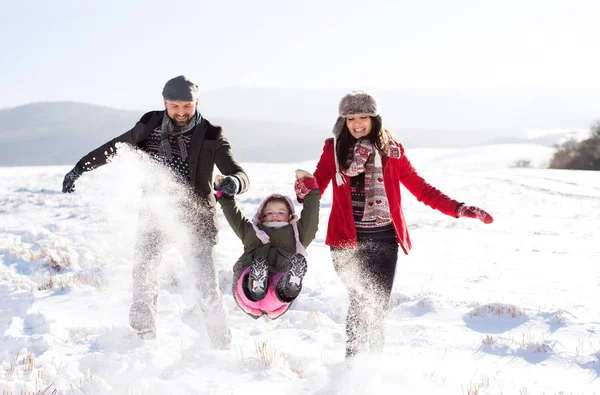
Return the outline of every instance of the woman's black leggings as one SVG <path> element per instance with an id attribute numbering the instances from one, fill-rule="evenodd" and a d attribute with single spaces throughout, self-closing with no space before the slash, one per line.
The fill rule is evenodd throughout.
<path id="1" fill-rule="evenodd" d="M 347 289 L 350 302 L 346 320 L 346 357 L 351 356 L 367 348 L 373 352 L 382 352 L 384 344 L 384 323 L 389 307 L 389 301 L 394 279 L 398 255 L 398 243 L 388 241 L 358 241 L 358 250 L 343 248 L 331 248 L 332 259 L 336 272 Z"/>

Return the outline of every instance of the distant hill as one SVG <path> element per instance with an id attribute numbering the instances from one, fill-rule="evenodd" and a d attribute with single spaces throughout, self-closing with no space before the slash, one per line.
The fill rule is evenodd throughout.
<path id="1" fill-rule="evenodd" d="M 0 166 L 47 165 L 73 164 L 88 152 L 131 128 L 144 112 L 140 111 L 128 111 L 76 102 L 39 102 L 0 111 Z M 318 119 L 309 113 L 290 114 L 290 121 L 282 121 L 280 117 L 274 117 L 275 120 L 243 119 L 211 115 L 210 104 L 200 107 L 206 117 L 214 124 L 222 126 L 233 147 L 236 158 L 240 161 L 265 162 L 293 162 L 319 158 L 324 140 L 331 136 L 331 127 L 335 119 L 335 109 L 332 121 L 309 122 Z M 437 148 L 460 148 L 492 143 L 534 143 L 551 145 L 562 136 L 546 137 L 544 141 L 532 141 L 515 137 L 507 138 L 485 130 L 454 130 L 431 128 L 395 128 L 388 124 L 395 136 L 408 148 L 426 147 Z M 251 97 L 241 98 L 233 94 L 231 98 L 232 114 L 241 114 L 236 109 Z M 293 106 L 293 101 L 282 105 Z"/>
<path id="2" fill-rule="evenodd" d="M 444 145 L 448 139 L 445 135 L 452 135 L 459 146 L 464 146 L 470 139 L 474 145 L 497 138 L 522 138 L 526 129 L 579 129 L 589 127 L 600 115 L 600 101 L 596 100 L 597 92 L 593 89 L 555 89 L 539 87 L 522 88 L 440 89 L 427 88 L 419 89 L 365 89 L 377 99 L 385 124 L 397 134 L 401 134 L 416 142 L 418 146 L 438 144 L 438 138 L 444 138 Z M 282 122 L 291 122 L 329 130 L 335 121 L 339 101 L 348 89 L 300 89 L 233 86 L 200 94 L 200 108 L 207 113 L 230 118 Z"/>
<path id="3" fill-rule="evenodd" d="M 130 128 L 142 114 L 132 111 L 124 111 L 105 107 L 74 102 L 42 102 L 29 104 L 14 108 L 0 110 L 0 165 L 4 166 L 21 165 L 52 165 L 73 163 L 93 148 Z"/>
<path id="4" fill-rule="evenodd" d="M 0 110 L 0 166 L 47 165 L 73 164 L 91 150 L 130 129 L 144 112 L 128 111 L 76 102 L 46 102 L 30 104 L 10 109 Z M 319 157 L 324 139 L 329 136 L 329 131 L 281 122 L 264 122 L 247 120 L 226 119 L 206 116 L 212 123 L 222 126 L 235 151 L 236 158 L 241 161 L 288 162 Z"/>

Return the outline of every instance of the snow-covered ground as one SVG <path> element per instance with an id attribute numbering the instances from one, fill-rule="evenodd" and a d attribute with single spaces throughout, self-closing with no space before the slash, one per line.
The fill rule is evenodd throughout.
<path id="1" fill-rule="evenodd" d="M 552 149 L 528 145 L 508 145 L 449 150 L 408 150 L 409 157 L 425 179 L 455 199 L 483 207 L 496 219 L 490 226 L 470 219 L 457 220 L 425 207 L 404 189 L 403 204 L 414 247 L 409 256 L 400 256 L 386 330 L 386 349 L 382 356 L 365 355 L 348 365 L 344 360 L 344 321 L 348 301 L 344 287 L 335 274 L 324 239 L 331 202 L 330 190 L 323 196 L 319 234 L 309 249 L 309 268 L 302 293 L 289 312 L 276 321 L 251 319 L 237 308 L 230 293 L 231 268 L 243 247 L 222 218 L 218 257 L 220 286 L 228 304 L 233 336 L 233 348 L 222 352 L 210 349 L 201 314 L 197 313 L 191 273 L 175 246 L 164 253 L 161 271 L 157 340 L 138 340 L 128 325 L 132 261 L 144 164 L 135 153 L 125 153 L 113 163 L 81 177 L 74 195 L 59 192 L 67 167 L 0 168 L 0 388 L 3 394 L 270 394 L 594 394 L 600 390 L 600 173 L 511 167 L 517 160 L 529 160 L 532 166 L 542 166 L 550 157 Z M 296 164 L 243 164 L 251 179 L 251 190 L 238 198 L 247 214 L 251 216 L 264 196 L 273 192 L 293 193 L 294 168 L 314 170 L 315 160 Z M 180 231 L 175 223 L 169 229 Z"/>

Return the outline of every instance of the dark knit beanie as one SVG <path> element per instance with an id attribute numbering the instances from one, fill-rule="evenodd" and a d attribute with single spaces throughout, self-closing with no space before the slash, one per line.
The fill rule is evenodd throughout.
<path id="1" fill-rule="evenodd" d="M 182 75 L 180 75 L 168 81 L 165 85 L 162 93 L 164 99 L 172 101 L 195 101 L 198 96 L 198 86 L 186 77 Z"/>

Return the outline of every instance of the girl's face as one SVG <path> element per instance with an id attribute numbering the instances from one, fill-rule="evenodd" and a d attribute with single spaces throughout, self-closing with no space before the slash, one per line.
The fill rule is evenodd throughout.
<path id="1" fill-rule="evenodd" d="M 352 136 L 357 139 L 367 136 L 371 133 L 372 125 L 372 121 L 370 116 L 365 114 L 355 114 L 347 117 L 346 120 L 346 124 Z"/>
<path id="2" fill-rule="evenodd" d="M 290 217 L 287 205 L 285 203 L 278 201 L 272 201 L 267 203 L 263 210 L 261 217 L 261 221 L 264 223 L 271 222 L 290 222 Z"/>

